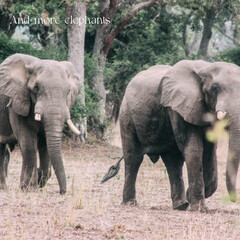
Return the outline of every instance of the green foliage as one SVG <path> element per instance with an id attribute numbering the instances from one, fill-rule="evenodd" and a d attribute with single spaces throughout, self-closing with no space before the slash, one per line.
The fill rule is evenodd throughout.
<path id="1" fill-rule="evenodd" d="M 96 60 L 91 57 L 90 54 L 85 53 L 84 63 L 85 69 L 85 80 L 84 84 L 85 90 L 85 106 L 82 102 L 80 97 L 78 97 L 75 105 L 71 111 L 71 115 L 73 119 L 79 119 L 81 116 L 82 118 L 86 117 L 88 122 L 88 127 L 89 125 L 90 129 L 95 128 L 97 127 L 95 122 L 94 120 L 94 116 L 97 116 L 96 115 L 98 107 L 97 101 L 98 102 L 97 96 L 95 92 L 92 88 L 91 83 L 93 76 L 95 76 L 96 72 L 96 66 L 95 62 Z"/>
<path id="2" fill-rule="evenodd" d="M 221 61 L 229 62 L 234 63 L 239 66 L 240 66 L 240 46 L 236 47 L 232 49 L 227 50 L 221 53 L 221 55 L 220 55 L 218 60 Z"/>
<path id="3" fill-rule="evenodd" d="M 75 106 L 72 108 L 71 113 L 72 118 L 76 120 L 76 119 L 87 117 L 88 119 L 92 117 L 95 113 L 97 110 L 98 105 L 97 104 L 96 97 L 96 93 L 90 88 L 89 87 L 87 82 L 85 79 L 85 105 L 82 103 L 81 98 L 82 97 L 78 96 Z"/>
<path id="4" fill-rule="evenodd" d="M 224 138 L 226 132 L 225 131 L 225 130 L 228 125 L 228 121 L 224 119 L 223 120 L 216 122 L 216 123 L 213 128 L 208 130 L 206 134 L 206 137 L 209 142 L 211 142 L 215 143 L 220 139 Z"/>
<path id="5" fill-rule="evenodd" d="M 88 127 L 91 130 L 97 129 L 99 128 L 98 121 L 96 121 L 98 112 L 98 97 L 96 93 L 93 89 L 92 78 L 96 75 L 97 69 L 96 65 L 97 66 L 96 62 L 97 60 L 92 57 L 91 54 L 85 53 L 84 61 L 85 73 L 85 83 L 84 81 L 85 89 L 85 104 Z"/>
<path id="6" fill-rule="evenodd" d="M 166 7 L 163 6 L 159 8 L 152 8 L 148 10 L 140 11 L 130 23 L 129 27 L 123 30 L 117 37 L 109 53 L 109 57 L 107 65 L 105 69 L 105 83 L 106 87 L 109 91 L 107 98 L 108 102 L 114 105 L 114 108 L 119 108 L 126 87 L 129 82 L 137 73 L 150 67 L 150 66 L 158 64 L 171 65 L 184 58 L 184 52 L 181 43 L 179 25 L 181 21 L 179 16 L 167 11 Z M 116 118 L 119 112 L 113 113 Z M 155 18 L 160 11 L 159 18 Z"/>
<path id="7" fill-rule="evenodd" d="M 60 61 L 66 60 L 67 58 L 67 48 L 63 45 L 59 47 L 49 46 L 43 49 L 37 49 L 32 46 L 31 43 L 25 41 L 21 41 L 13 39 L 8 38 L 4 33 L 0 32 L 0 62 L 1 62 L 9 56 L 18 53 L 28 54 L 42 59 L 52 59 Z"/>

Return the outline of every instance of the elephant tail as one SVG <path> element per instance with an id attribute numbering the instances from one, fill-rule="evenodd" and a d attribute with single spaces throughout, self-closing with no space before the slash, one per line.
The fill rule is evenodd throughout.
<path id="1" fill-rule="evenodd" d="M 113 177 L 119 172 L 120 168 L 120 162 L 124 159 L 123 156 L 118 160 L 118 162 L 116 164 L 111 166 L 108 171 L 103 178 L 101 182 L 102 185 L 104 183 Z"/>

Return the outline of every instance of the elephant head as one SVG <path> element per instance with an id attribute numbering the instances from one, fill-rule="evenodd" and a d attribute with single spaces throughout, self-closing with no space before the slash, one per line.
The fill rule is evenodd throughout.
<path id="1" fill-rule="evenodd" d="M 165 107 L 170 107 L 177 112 L 188 122 L 192 124 L 202 126 L 206 124 L 203 117 L 206 112 L 215 112 L 216 116 L 216 119 L 220 120 L 227 116 L 229 123 L 229 144 L 227 165 L 226 180 L 227 187 L 231 201 L 236 201 L 236 180 L 240 156 L 240 146 L 239 148 L 240 139 L 240 68 L 235 64 L 220 62 L 211 63 L 200 60 L 193 61 L 183 60 L 176 64 L 163 78 L 159 87 L 159 91 L 161 91 L 161 102 Z"/>
<path id="2" fill-rule="evenodd" d="M 16 54 L 6 59 L 1 65 L 0 74 L 0 94 L 4 94 L 10 98 L 10 107 L 15 114 L 25 117 L 34 122 L 38 121 L 42 122 L 44 128 L 49 156 L 58 180 L 60 188 L 60 193 L 65 193 L 66 189 L 66 180 L 61 151 L 61 136 L 64 123 L 67 122 L 69 126 L 75 133 L 80 134 L 76 127 L 73 124 L 70 118 L 70 109 L 74 104 L 79 91 L 80 82 L 76 71 L 70 62 L 61 62 L 50 60 L 43 60 L 30 56 L 22 54 Z"/>

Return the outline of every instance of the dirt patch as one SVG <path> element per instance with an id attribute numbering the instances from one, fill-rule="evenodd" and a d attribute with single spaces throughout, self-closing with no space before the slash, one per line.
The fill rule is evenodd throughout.
<path id="1" fill-rule="evenodd" d="M 21 165 L 21 158 L 18 150 L 12 153 L 9 168 L 8 184 L 9 192 L 0 191 L 0 239 L 52 239 L 92 239 L 96 240 L 107 239 L 192 239 L 205 239 L 209 240 L 226 239 L 239 239 L 240 233 L 240 201 L 233 203 L 229 202 L 225 185 L 226 145 L 225 141 L 218 146 L 219 178 L 219 186 L 215 194 L 205 201 L 211 211 L 207 214 L 184 211 L 174 211 L 171 204 L 169 183 L 165 168 L 161 160 L 154 165 L 146 157 L 140 169 L 137 182 L 137 193 L 138 207 L 121 206 L 124 177 L 124 169 L 123 164 L 118 175 L 105 184 L 100 184 L 101 178 L 106 172 L 109 166 L 116 162 L 116 158 L 122 155 L 121 149 L 104 144 L 90 145 L 79 148 L 73 148 L 69 145 L 63 148 L 68 188 L 66 196 L 60 196 L 56 176 L 52 176 L 45 188 L 36 192 L 24 194 L 19 189 L 19 180 Z"/>

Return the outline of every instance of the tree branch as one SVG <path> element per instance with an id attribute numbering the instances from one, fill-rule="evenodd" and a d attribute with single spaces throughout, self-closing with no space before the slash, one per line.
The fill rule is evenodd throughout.
<path id="1" fill-rule="evenodd" d="M 115 15 L 116 11 L 117 13 L 118 5 L 118 0 L 110 0 L 110 6 L 108 15 L 111 20 L 112 20 Z"/>
<path id="2" fill-rule="evenodd" d="M 160 13 L 158 13 L 154 18 L 148 21 L 144 22 L 136 22 L 126 25 L 125 28 L 126 28 L 138 25 L 151 23 L 152 22 L 156 20 L 160 15 Z"/>
<path id="3" fill-rule="evenodd" d="M 236 46 L 240 44 L 240 41 L 239 43 L 236 39 L 229 36 L 223 31 L 218 27 L 215 25 L 213 26 L 222 34 L 227 38 L 231 40 Z"/>
<path id="4" fill-rule="evenodd" d="M 156 4 L 159 0 L 152 0 L 145 2 L 136 4 L 130 11 L 129 13 L 120 20 L 110 33 L 105 44 L 104 49 L 104 56 L 106 57 L 111 46 L 115 38 L 121 30 L 125 28 L 127 23 L 136 15 L 136 13 L 143 9 L 149 8 L 150 7 Z"/>
<path id="5" fill-rule="evenodd" d="M 108 16 L 110 5 L 110 0 L 102 0 L 100 1 L 101 7 L 100 17 L 103 18 L 103 17 L 105 18 L 109 17 Z"/>

